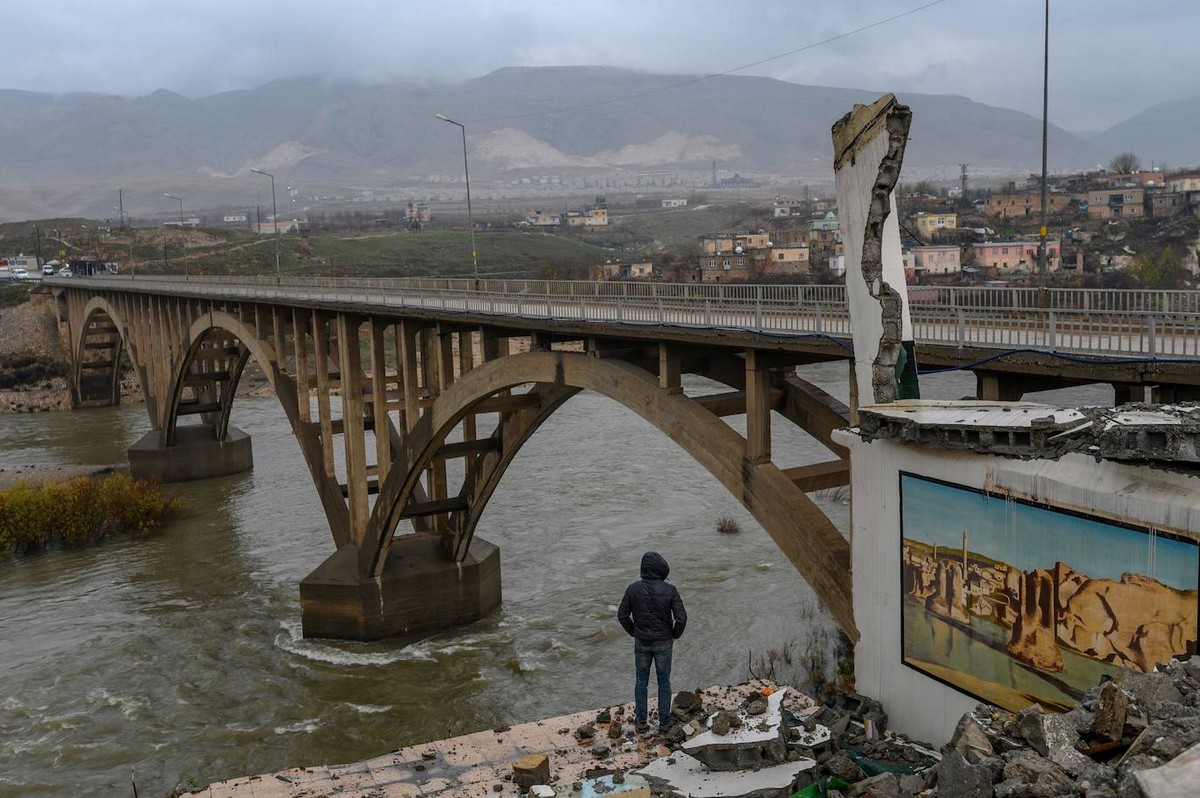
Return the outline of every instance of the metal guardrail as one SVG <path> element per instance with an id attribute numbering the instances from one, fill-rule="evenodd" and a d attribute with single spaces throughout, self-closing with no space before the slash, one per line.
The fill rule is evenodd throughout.
<path id="1" fill-rule="evenodd" d="M 277 283 L 276 277 L 144 277 L 126 275 L 91 278 L 47 279 L 46 284 L 104 289 L 117 287 L 255 301 L 288 300 L 372 305 L 546 320 L 584 321 L 625 325 L 666 325 L 789 336 L 820 335 L 848 343 L 851 333 L 844 286 L 681 284 L 571 281 L 404 278 L 289 278 Z M 1002 350 L 1031 349 L 1085 356 L 1200 360 L 1200 291 L 1098 291 L 1086 289 L 911 287 L 910 314 L 918 343 Z"/>

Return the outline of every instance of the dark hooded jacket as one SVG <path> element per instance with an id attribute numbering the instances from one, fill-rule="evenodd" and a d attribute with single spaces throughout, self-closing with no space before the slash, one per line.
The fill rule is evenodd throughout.
<path id="1" fill-rule="evenodd" d="M 657 645 L 671 642 L 682 635 L 687 621 L 687 615 L 681 598 L 676 588 L 665 581 L 669 573 L 669 567 L 665 559 L 656 552 L 647 552 L 641 560 L 641 579 L 628 586 L 619 607 L 617 617 L 623 628 L 639 642 L 645 645 Z"/>

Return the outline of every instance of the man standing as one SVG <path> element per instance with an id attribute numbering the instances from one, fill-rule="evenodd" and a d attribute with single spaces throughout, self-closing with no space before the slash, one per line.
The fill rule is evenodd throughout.
<path id="1" fill-rule="evenodd" d="M 648 686 L 650 665 L 654 663 L 658 688 L 659 731 L 666 734 L 671 726 L 671 694 L 670 677 L 672 662 L 673 641 L 682 635 L 687 621 L 687 614 L 677 589 L 665 581 L 669 573 L 669 565 L 658 552 L 646 552 L 641 559 L 641 579 L 628 586 L 619 607 L 617 617 L 624 630 L 634 638 L 635 680 L 635 714 L 638 731 L 648 731 Z"/>

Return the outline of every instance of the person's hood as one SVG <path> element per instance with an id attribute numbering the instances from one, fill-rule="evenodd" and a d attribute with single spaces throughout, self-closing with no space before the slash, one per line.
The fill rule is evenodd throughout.
<path id="1" fill-rule="evenodd" d="M 666 579 L 669 574 L 669 565 L 663 556 L 656 552 L 651 551 L 644 554 L 641 561 L 641 566 L 640 570 L 642 579 Z"/>

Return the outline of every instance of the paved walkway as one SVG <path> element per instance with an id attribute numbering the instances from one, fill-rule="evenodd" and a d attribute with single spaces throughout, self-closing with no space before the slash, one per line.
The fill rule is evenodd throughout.
<path id="1" fill-rule="evenodd" d="M 613 719 L 621 722 L 622 737 L 609 741 L 606 726 L 597 725 L 596 739 L 611 743 L 611 754 L 601 759 L 592 754 L 591 741 L 578 742 L 573 732 L 582 725 L 596 722 L 598 709 L 406 747 L 388 754 L 351 764 L 289 769 L 276 773 L 237 778 L 210 785 L 194 795 L 206 798 L 397 798 L 412 796 L 447 798 L 482 798 L 489 795 L 504 798 L 526 794 L 510 779 L 514 762 L 527 754 L 544 754 L 550 758 L 551 783 L 562 789 L 587 778 L 641 768 L 655 758 L 670 754 L 672 749 L 657 735 L 642 737 L 633 732 L 632 703 L 610 708 Z M 714 687 L 701 692 L 704 705 L 731 709 L 739 705 L 747 694 L 769 685 L 765 682 L 751 682 L 731 687 Z M 785 707 L 799 715 L 814 712 L 815 704 L 797 691 L 788 689 Z"/>

